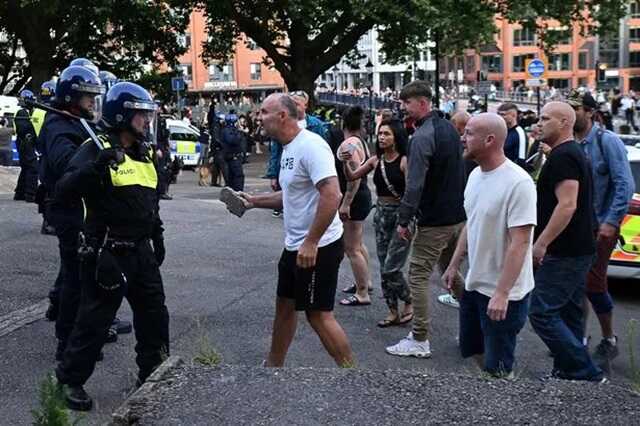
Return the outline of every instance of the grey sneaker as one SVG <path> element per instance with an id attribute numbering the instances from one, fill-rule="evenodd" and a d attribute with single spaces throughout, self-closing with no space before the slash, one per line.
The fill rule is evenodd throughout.
<path id="1" fill-rule="evenodd" d="M 437 297 L 438 302 L 444 305 L 455 308 L 459 308 L 460 306 L 458 300 L 452 295 L 448 293 L 447 294 L 443 294 Z"/>
<path id="2" fill-rule="evenodd" d="M 592 356 L 593 360 L 598 366 L 608 372 L 609 362 L 611 361 L 619 355 L 619 351 L 617 346 L 617 335 L 615 338 L 616 344 L 613 344 L 606 339 L 603 338 L 600 343 L 596 346 L 595 350 Z"/>

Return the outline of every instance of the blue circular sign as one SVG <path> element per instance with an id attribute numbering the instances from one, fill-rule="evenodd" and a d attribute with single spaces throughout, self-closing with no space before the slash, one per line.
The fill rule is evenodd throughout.
<path id="1" fill-rule="evenodd" d="M 528 63 L 527 72 L 534 78 L 538 78 L 543 76 L 545 72 L 545 64 L 542 60 L 538 59 L 533 59 Z"/>

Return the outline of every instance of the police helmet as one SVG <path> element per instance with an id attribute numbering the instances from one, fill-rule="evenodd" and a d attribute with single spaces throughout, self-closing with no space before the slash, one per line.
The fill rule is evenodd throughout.
<path id="1" fill-rule="evenodd" d="M 232 114 L 227 114 L 225 117 L 225 121 L 227 125 L 236 125 L 234 124 L 238 121 L 238 117 L 236 114 L 230 113 Z"/>
<path id="2" fill-rule="evenodd" d="M 102 117 L 102 121 L 108 128 L 131 131 L 139 137 L 143 138 L 149 135 L 149 129 L 137 129 L 132 126 L 132 121 L 137 112 L 145 112 L 153 114 L 155 119 L 155 114 L 158 108 L 157 105 L 147 90 L 137 84 L 128 82 L 119 82 L 109 89 L 105 98 Z M 149 125 L 152 129 L 153 124 L 151 119 Z"/>
<path id="3" fill-rule="evenodd" d="M 40 98 L 42 102 L 48 103 L 54 99 L 55 95 L 56 83 L 52 80 L 46 81 L 41 85 L 40 90 Z"/>
<path id="4" fill-rule="evenodd" d="M 115 85 L 118 81 L 117 77 L 112 73 L 108 71 L 104 70 L 102 70 L 98 74 L 103 85 L 105 86 L 106 90 L 110 89 L 113 85 Z"/>
<path id="5" fill-rule="evenodd" d="M 98 76 L 88 69 L 81 66 L 68 66 L 62 73 L 57 82 L 55 91 L 56 97 L 56 102 L 62 107 L 76 106 L 81 110 L 81 114 L 86 118 L 92 119 L 97 116 L 98 110 L 85 110 L 79 107 L 78 102 L 82 96 L 93 96 L 98 97 L 104 94 L 105 90 Z"/>
<path id="6" fill-rule="evenodd" d="M 31 101 L 35 100 L 35 97 L 32 91 L 27 89 L 25 89 L 20 92 L 20 98 L 22 101 L 33 100 Z"/>
<path id="7" fill-rule="evenodd" d="M 70 63 L 69 66 L 81 66 L 86 68 L 90 70 L 95 74 L 97 75 L 99 74 L 99 70 L 97 66 L 90 60 L 85 58 L 75 58 L 77 59 L 73 59 Z"/>

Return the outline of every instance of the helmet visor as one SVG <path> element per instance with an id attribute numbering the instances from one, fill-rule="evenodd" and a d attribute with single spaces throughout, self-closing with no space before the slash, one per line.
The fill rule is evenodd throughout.
<path id="1" fill-rule="evenodd" d="M 153 144 L 156 138 L 157 126 L 156 122 L 157 120 L 157 115 L 156 111 L 137 109 L 133 113 L 130 125 L 132 131 L 145 142 Z"/>

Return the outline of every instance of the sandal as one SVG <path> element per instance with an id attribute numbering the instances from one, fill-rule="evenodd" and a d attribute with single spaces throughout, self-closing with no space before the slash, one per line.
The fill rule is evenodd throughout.
<path id="1" fill-rule="evenodd" d="M 355 284 L 352 284 L 352 285 L 341 290 L 343 293 L 350 294 L 355 294 L 357 290 L 357 288 Z M 369 287 L 368 290 L 369 294 L 373 292 L 373 287 Z"/>
<path id="2" fill-rule="evenodd" d="M 406 324 L 412 321 L 414 316 L 413 312 L 408 313 L 402 314 L 398 322 L 400 325 Z"/>
<path id="3" fill-rule="evenodd" d="M 364 306 L 371 305 L 371 301 L 365 302 L 363 302 L 358 299 L 355 295 L 353 295 L 341 300 L 339 303 L 344 306 Z"/>
<path id="4" fill-rule="evenodd" d="M 386 328 L 391 326 L 400 325 L 400 320 L 397 316 L 393 319 L 385 318 L 377 323 L 377 326 L 381 328 Z"/>

